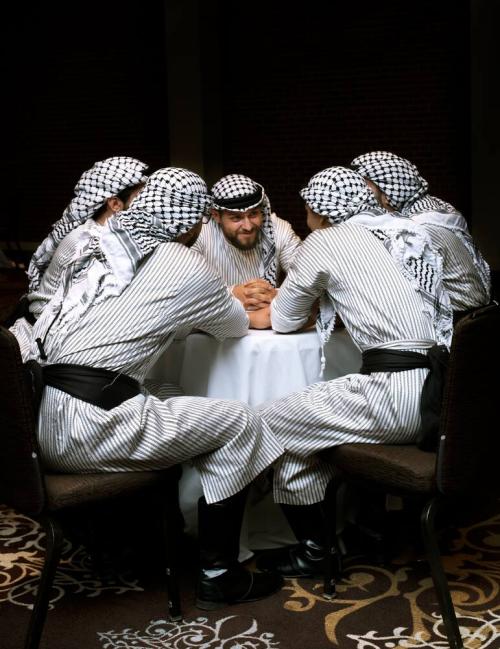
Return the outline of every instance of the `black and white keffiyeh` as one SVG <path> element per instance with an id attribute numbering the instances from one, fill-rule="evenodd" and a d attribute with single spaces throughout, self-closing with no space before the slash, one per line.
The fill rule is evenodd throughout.
<path id="1" fill-rule="evenodd" d="M 461 216 L 461 227 L 466 230 L 468 229 L 467 224 L 464 218 L 453 205 L 439 198 L 426 194 L 416 200 L 404 205 L 401 211 L 404 215 L 409 216 L 422 212 L 433 212 L 440 213 L 444 215 L 452 214 Z"/>
<path id="2" fill-rule="evenodd" d="M 74 189 L 75 196 L 63 212 L 63 216 L 53 225 L 52 231 L 41 244 L 32 256 L 28 271 L 30 292 L 37 290 L 39 286 L 43 275 L 51 260 L 58 245 L 66 235 L 94 215 L 99 208 L 103 206 L 107 199 L 118 194 L 125 189 L 146 181 L 145 171 L 148 169 L 146 164 L 134 158 L 125 156 L 116 156 L 95 163 L 92 167 L 83 173 Z"/>
<path id="3" fill-rule="evenodd" d="M 103 235 L 104 246 L 114 239 L 125 249 L 135 268 L 138 262 L 161 243 L 168 242 L 185 233 L 200 221 L 203 216 L 209 214 L 212 202 L 203 179 L 192 171 L 172 167 L 159 170 L 151 175 L 142 191 L 132 202 L 128 210 L 119 213 L 108 222 L 109 235 Z"/>
<path id="4" fill-rule="evenodd" d="M 375 151 L 358 156 L 352 161 L 350 166 L 360 174 L 375 183 L 386 195 L 392 207 L 403 213 L 403 206 L 412 204 L 428 191 L 428 182 L 421 177 L 416 166 L 407 160 L 387 151 Z"/>
<path id="5" fill-rule="evenodd" d="M 269 282 L 272 286 L 276 286 L 277 278 L 275 235 L 271 219 L 271 205 L 263 186 L 246 176 L 239 174 L 231 174 L 223 177 L 213 185 L 211 192 L 213 199 L 213 207 L 219 210 L 238 211 L 242 212 L 259 207 L 263 213 L 263 219 L 259 241 L 262 263 L 263 278 Z M 214 222 L 210 227 L 221 227 Z"/>
<path id="6" fill-rule="evenodd" d="M 429 225 L 444 228 L 454 233 L 462 243 L 473 260 L 474 266 L 484 287 L 487 294 L 489 294 L 491 285 L 491 273 L 490 268 L 475 243 L 469 232 L 467 222 L 461 213 L 448 203 L 438 198 L 427 195 L 417 201 L 407 213 L 410 218 L 421 225 Z"/>
<path id="7" fill-rule="evenodd" d="M 362 176 L 352 170 L 342 167 L 330 167 L 316 174 L 311 178 L 306 187 L 301 190 L 300 194 L 312 211 L 319 215 L 327 218 L 331 224 L 340 223 L 371 206 L 371 198 L 372 194 L 368 188 Z"/>
<path id="8" fill-rule="evenodd" d="M 453 232 L 461 241 L 471 256 L 483 284 L 489 293 L 490 279 L 490 269 L 474 242 L 469 232 L 466 220 L 460 212 L 448 202 L 428 194 L 428 182 L 421 177 L 416 166 L 407 160 L 389 152 L 381 151 L 375 151 L 356 157 L 350 165 L 362 175 L 377 184 L 386 195 L 391 205 L 404 216 L 409 216 L 423 225 L 428 224 L 446 228 Z"/>
<path id="9" fill-rule="evenodd" d="M 450 347 L 453 327 L 453 316 L 449 297 L 442 284 L 443 260 L 439 252 L 433 249 L 431 242 L 424 229 L 407 217 L 384 211 L 376 212 L 372 211 L 359 214 L 349 220 L 351 224 L 360 225 L 369 230 L 382 241 L 401 272 L 409 281 L 422 298 L 425 310 L 431 317 L 436 334 L 436 343 Z"/>
<path id="10" fill-rule="evenodd" d="M 332 167 L 315 175 L 301 193 L 307 204 L 313 211 L 329 219 L 332 225 L 339 224 L 347 220 L 352 224 L 360 225 L 372 231 L 374 235 L 381 239 L 402 273 L 422 295 L 426 308 L 433 318 L 439 344 L 449 345 L 451 341 L 452 325 L 452 314 L 449 299 L 441 284 L 442 268 L 442 258 L 432 250 L 429 239 L 422 230 L 408 218 L 397 217 L 379 208 L 372 208 L 368 189 L 363 177 L 354 171 L 340 167 Z M 320 298 L 320 308 L 316 325 L 322 349 L 330 337 L 334 329 L 336 311 L 326 293 Z M 321 359 L 322 373 L 325 365 L 324 350 Z"/>
<path id="11" fill-rule="evenodd" d="M 198 223 L 204 215 L 208 214 L 211 206 L 211 199 L 204 181 L 195 173 L 181 168 L 163 168 L 151 175 L 142 191 L 131 203 L 128 209 L 117 214 L 107 221 L 109 226 L 91 238 L 79 257 L 66 270 L 58 290 L 41 316 L 49 321 L 57 314 L 57 320 L 51 329 L 51 335 L 58 335 L 58 346 L 91 305 L 100 303 L 109 297 L 119 295 L 131 281 L 141 260 L 160 244 L 172 241 Z"/>

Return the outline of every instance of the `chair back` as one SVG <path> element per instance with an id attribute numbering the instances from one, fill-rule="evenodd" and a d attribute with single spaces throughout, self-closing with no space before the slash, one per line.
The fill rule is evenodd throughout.
<path id="1" fill-rule="evenodd" d="M 42 511 L 45 500 L 45 496 L 41 465 L 36 437 L 36 428 L 32 394 L 24 371 L 18 342 L 14 335 L 4 327 L 0 327 L 0 374 L 2 382 L 0 393 L 0 410 L 2 422 L 0 426 L 0 503 L 11 506 L 23 513 L 35 515 Z"/>
<path id="2" fill-rule="evenodd" d="M 437 486 L 441 493 L 451 496 L 489 490 L 500 484 L 497 475 L 499 461 L 500 435 L 498 420 L 500 396 L 496 377 L 500 367 L 499 337 L 500 333 L 500 308 L 496 303 L 476 310 L 459 321 L 454 330 L 440 424 L 440 442 L 437 458 Z"/>

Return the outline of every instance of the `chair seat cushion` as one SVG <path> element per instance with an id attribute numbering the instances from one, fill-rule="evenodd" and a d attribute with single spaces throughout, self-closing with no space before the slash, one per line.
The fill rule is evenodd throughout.
<path id="1" fill-rule="evenodd" d="M 47 506 L 50 512 L 69 507 L 78 506 L 110 498 L 121 496 L 166 482 L 176 481 L 180 478 L 181 469 L 179 465 L 167 470 L 138 472 L 86 474 L 45 474 L 45 484 L 47 496 Z"/>
<path id="2" fill-rule="evenodd" d="M 392 493 L 414 493 L 429 494 L 435 492 L 435 472 L 436 454 L 422 451 L 413 445 L 394 445 L 359 443 L 338 446 L 329 452 L 328 459 L 352 479 L 379 483 L 380 487 Z"/>

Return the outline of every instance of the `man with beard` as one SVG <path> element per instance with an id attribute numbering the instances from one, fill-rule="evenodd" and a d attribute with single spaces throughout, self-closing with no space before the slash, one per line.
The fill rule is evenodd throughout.
<path id="1" fill-rule="evenodd" d="M 301 241 L 288 222 L 281 219 L 271 212 L 270 202 L 262 186 L 245 175 L 232 174 L 222 177 L 212 188 L 213 205 L 210 222 L 204 225 L 198 240 L 193 248 L 202 254 L 248 311 L 257 310 L 268 307 L 276 292 L 280 274 L 288 272 L 294 255 Z"/>

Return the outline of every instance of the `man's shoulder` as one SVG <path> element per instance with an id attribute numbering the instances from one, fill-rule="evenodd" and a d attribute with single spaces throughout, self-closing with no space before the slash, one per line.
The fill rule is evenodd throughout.
<path id="1" fill-rule="evenodd" d="M 286 220 L 279 217 L 275 212 L 271 212 L 270 216 L 271 222 L 272 223 L 274 228 L 276 229 L 280 229 L 293 230 L 293 228 L 290 222 Z"/>
<path id="2" fill-rule="evenodd" d="M 299 244 L 301 240 L 299 236 L 295 232 L 291 223 L 290 222 L 279 217 L 273 212 L 270 216 L 275 235 L 276 244 L 279 248 L 280 243 L 289 246 L 292 242 L 294 246 Z"/>
<path id="3" fill-rule="evenodd" d="M 306 237 L 304 241 L 314 245 L 320 245 L 324 242 L 343 239 L 346 238 L 351 238 L 357 236 L 358 230 L 358 226 L 351 225 L 347 226 L 347 223 L 340 223 L 328 227 L 315 230 Z"/>
<path id="4" fill-rule="evenodd" d="M 85 236 L 88 229 L 86 223 L 85 223 L 77 227 L 67 234 L 59 243 L 54 254 L 53 259 L 60 262 L 72 257 L 72 256 L 76 251 L 79 244 Z"/>
<path id="5" fill-rule="evenodd" d="M 164 274 L 167 270 L 170 274 L 174 273 L 186 280 L 202 279 L 213 273 L 204 256 L 198 251 L 176 242 L 166 242 L 157 246 L 151 257 L 150 263 L 155 266 L 159 267 Z"/>

